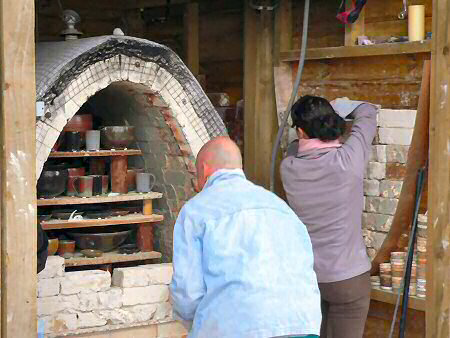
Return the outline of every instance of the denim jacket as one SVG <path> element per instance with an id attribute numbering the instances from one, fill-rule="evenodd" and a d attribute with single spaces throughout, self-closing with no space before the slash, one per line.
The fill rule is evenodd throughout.
<path id="1" fill-rule="evenodd" d="M 189 338 L 263 338 L 279 336 L 319 334 L 321 321 L 320 296 L 316 276 L 313 270 L 313 259 L 312 246 L 306 228 L 286 203 L 270 192 L 248 181 L 242 170 L 220 170 L 210 177 L 202 192 L 185 204 L 175 225 L 173 258 L 174 274 L 170 288 L 175 317 L 184 321 L 193 321 Z"/>

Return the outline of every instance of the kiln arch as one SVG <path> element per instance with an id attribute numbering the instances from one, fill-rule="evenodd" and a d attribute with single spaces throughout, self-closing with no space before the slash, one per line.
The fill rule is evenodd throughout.
<path id="1" fill-rule="evenodd" d="M 146 86 L 150 92 L 158 94 L 168 105 L 186 140 L 191 152 L 195 156 L 203 144 L 213 137 L 226 134 L 225 126 L 207 97 L 194 77 L 176 54 L 165 46 L 146 40 L 127 37 L 106 36 L 65 42 L 42 43 L 38 45 L 36 73 L 37 91 L 37 100 L 45 103 L 45 117 L 38 121 L 36 126 L 37 150 L 36 174 L 38 178 L 55 142 L 67 122 L 91 96 L 113 83 L 125 81 Z"/>

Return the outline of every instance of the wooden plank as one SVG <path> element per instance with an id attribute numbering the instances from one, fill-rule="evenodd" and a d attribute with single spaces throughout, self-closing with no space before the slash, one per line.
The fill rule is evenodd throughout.
<path id="1" fill-rule="evenodd" d="M 257 53 L 258 46 L 257 41 L 257 36 L 258 32 L 257 25 L 257 13 L 249 7 L 250 0 L 244 0 L 244 11 L 245 15 L 244 20 L 244 169 L 247 176 L 250 180 L 254 181 L 256 177 L 256 172 L 257 156 L 258 152 L 256 146 L 256 128 L 255 105 L 256 93 Z"/>
<path id="2" fill-rule="evenodd" d="M 108 150 L 90 151 L 68 152 L 51 152 L 49 156 L 51 158 L 65 158 L 86 157 L 104 157 L 119 156 L 123 156 L 142 155 L 142 152 L 140 150 L 132 149 L 125 150 Z"/>
<path id="3" fill-rule="evenodd" d="M 357 40 L 359 36 L 361 36 L 365 35 L 365 9 L 363 9 L 360 13 L 358 19 L 355 23 L 351 24 L 347 24 L 345 27 L 345 43 L 344 41 L 345 46 L 353 46 L 357 45 Z M 352 0 L 346 0 L 346 10 L 350 10 L 353 3 Z"/>
<path id="4" fill-rule="evenodd" d="M 2 181 L 0 186 L 1 236 L 1 337 L 7 338 L 24 337 L 35 337 L 37 332 L 36 307 L 36 289 L 37 277 L 35 272 L 37 267 L 36 256 L 36 197 L 35 156 L 36 151 L 35 124 L 35 89 L 34 0 L 0 1 L 0 164 Z"/>
<path id="5" fill-rule="evenodd" d="M 389 261 L 391 251 L 398 251 L 403 249 L 399 241 L 402 234 L 409 234 L 412 221 L 412 216 L 414 208 L 417 176 L 419 169 L 425 165 L 428 157 L 428 135 L 430 95 L 430 74 L 431 68 L 430 61 L 425 61 L 422 80 L 421 92 L 412 139 L 408 154 L 408 159 L 406 167 L 406 176 L 403 182 L 402 189 L 394 218 L 389 232 L 376 256 L 372 262 L 372 274 L 376 274 L 379 268 L 379 264 L 385 262 Z"/>
<path id="6" fill-rule="evenodd" d="M 395 305 L 384 302 L 377 301 L 372 298 L 370 305 L 364 331 L 364 338 L 386 338 L 390 336 L 390 332 L 393 315 L 394 315 Z M 407 316 L 407 323 L 405 337 L 410 338 L 425 338 L 425 312 L 412 309 L 408 309 Z M 398 327 L 399 329 L 399 314 L 397 314 L 397 318 L 392 337 L 399 337 Z"/>
<path id="7" fill-rule="evenodd" d="M 398 294 L 392 291 L 384 290 L 376 288 L 372 288 L 371 295 L 371 299 L 374 300 L 395 305 L 397 301 Z M 425 311 L 426 307 L 426 302 L 424 298 L 415 297 L 410 295 L 408 303 L 408 308 L 413 309 L 420 311 Z"/>
<path id="8" fill-rule="evenodd" d="M 450 103 L 448 91 L 450 84 L 450 56 L 449 52 L 450 0 L 434 0 L 433 5 L 433 30 L 431 102 L 430 131 L 429 204 L 428 242 L 427 287 L 427 308 L 426 319 L 427 337 L 449 337 L 450 333 L 449 313 L 450 309 L 450 216 L 450 153 Z"/>
<path id="9" fill-rule="evenodd" d="M 133 254 L 121 254 L 117 252 L 112 252 L 104 253 L 103 256 L 95 258 L 84 258 L 86 257 L 78 258 L 73 258 L 65 259 L 65 266 L 68 267 L 109 264 L 116 263 L 125 262 L 138 261 L 161 258 L 161 253 L 153 251 L 151 252 L 141 252 Z"/>
<path id="10" fill-rule="evenodd" d="M 186 4 L 184 20 L 185 34 L 185 46 L 186 64 L 195 77 L 199 74 L 199 6 L 197 2 L 190 2 Z"/>
<path id="11" fill-rule="evenodd" d="M 286 52 L 292 49 L 292 0 L 281 0 L 278 8 L 275 13 L 275 31 L 274 44 L 275 60 L 275 64 L 279 65 L 280 61 L 280 52 Z"/>
<path id="12" fill-rule="evenodd" d="M 164 216 L 156 214 L 149 215 L 135 214 L 130 215 L 119 216 L 102 219 L 94 219 L 72 220 L 52 220 L 41 222 L 41 225 L 44 230 L 66 229 L 79 228 L 111 225 L 128 224 L 133 224 L 148 223 L 159 222 L 164 220 Z"/>
<path id="13" fill-rule="evenodd" d="M 54 198 L 46 199 L 37 199 L 37 205 L 39 206 L 70 205 L 87 204 L 110 203 L 119 202 L 134 201 L 150 199 L 158 199 L 162 197 L 162 194 L 157 192 L 151 192 L 149 193 L 131 193 L 114 196 L 95 196 L 87 198 L 79 197 L 75 197 L 63 196 Z"/>
<path id="14" fill-rule="evenodd" d="M 341 58 L 362 57 L 384 55 L 409 54 L 422 53 L 431 52 L 431 40 L 425 40 L 425 41 L 398 43 L 390 43 L 362 46 L 347 46 L 339 47 L 317 48 L 307 49 L 306 60 Z M 290 51 L 281 53 L 281 61 L 298 61 L 300 54 L 300 50 L 292 50 Z"/>

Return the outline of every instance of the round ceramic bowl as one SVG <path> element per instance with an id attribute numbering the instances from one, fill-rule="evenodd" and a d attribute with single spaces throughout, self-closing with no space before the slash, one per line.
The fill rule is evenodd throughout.
<path id="1" fill-rule="evenodd" d="M 48 198 L 56 197 L 64 193 L 67 185 L 68 177 L 68 173 L 66 169 L 60 170 L 43 170 L 39 179 L 37 183 L 37 192 L 39 197 Z"/>
<path id="2" fill-rule="evenodd" d="M 93 128 L 93 119 L 91 114 L 76 114 L 68 121 L 63 130 L 65 131 L 80 132 L 84 132 Z"/>
<path id="3" fill-rule="evenodd" d="M 135 126 L 109 126 L 101 128 L 101 142 L 103 147 L 107 149 L 123 149 L 128 147 L 135 139 Z"/>
<path id="4" fill-rule="evenodd" d="M 103 252 L 108 252 L 114 250 L 126 241 L 132 230 L 124 226 L 108 226 L 101 229 L 95 227 L 93 228 L 76 229 L 76 230 L 67 231 L 66 234 L 76 242 L 76 246 L 82 250 L 91 249 L 99 250 Z"/>

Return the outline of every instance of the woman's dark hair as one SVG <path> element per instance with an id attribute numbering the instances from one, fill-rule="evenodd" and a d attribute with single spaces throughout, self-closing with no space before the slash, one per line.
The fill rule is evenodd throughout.
<path id="1" fill-rule="evenodd" d="M 336 140 L 344 134 L 345 130 L 345 120 L 336 113 L 330 103 L 325 99 L 320 97 L 307 95 L 301 98 L 294 104 L 291 111 L 291 115 L 293 123 L 293 127 L 302 129 L 306 133 L 309 138 L 317 138 L 323 141 L 329 141 Z"/>

